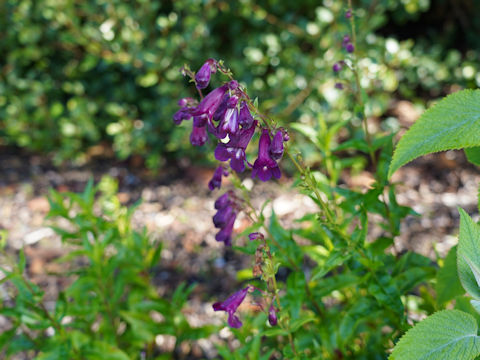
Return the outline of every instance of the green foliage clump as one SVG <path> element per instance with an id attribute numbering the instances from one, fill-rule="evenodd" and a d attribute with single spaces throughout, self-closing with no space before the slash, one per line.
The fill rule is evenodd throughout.
<path id="1" fill-rule="evenodd" d="M 161 242 L 151 242 L 145 230 L 137 231 L 132 228 L 131 219 L 135 207 L 128 208 L 121 206 L 116 193 L 116 182 L 105 176 L 96 188 L 90 180 L 82 194 L 50 192 L 50 218 L 63 218 L 62 227 L 53 227 L 71 251 L 60 260 L 72 269 L 63 275 L 72 280 L 71 284 L 60 292 L 52 308 L 46 306 L 44 291 L 26 277 L 26 259 L 22 250 L 18 262 L 1 268 L 5 276 L 1 282 L 9 282 L 13 287 L 8 301 L 4 301 L 0 307 L 0 314 L 10 322 L 11 326 L 0 337 L 1 358 L 15 358 L 15 354 L 23 354 L 29 358 L 42 359 L 99 359 L 122 360 L 159 358 L 155 340 L 158 335 L 174 335 L 177 347 L 183 342 L 208 336 L 214 330 L 213 326 L 192 328 L 181 311 L 193 288 L 181 284 L 169 298 L 160 297 L 152 281 L 155 267 L 159 265 L 162 246 Z"/>

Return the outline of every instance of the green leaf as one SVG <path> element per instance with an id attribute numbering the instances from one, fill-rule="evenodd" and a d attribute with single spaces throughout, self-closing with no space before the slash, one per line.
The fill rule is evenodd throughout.
<path id="1" fill-rule="evenodd" d="M 436 152 L 454 149 L 473 147 L 480 145 L 480 90 L 464 90 L 452 94 L 443 99 L 422 114 L 422 115 L 400 140 L 395 150 L 388 174 L 389 177 L 402 166 L 414 159 L 420 156 Z"/>
<path id="2" fill-rule="evenodd" d="M 460 216 L 460 228 L 459 241 L 457 253 L 457 264 L 459 277 L 463 287 L 470 295 L 476 299 L 480 299 L 480 288 L 479 284 L 480 280 L 480 228 L 463 209 L 459 208 Z"/>
<path id="3" fill-rule="evenodd" d="M 436 283 L 437 303 L 439 306 L 455 298 L 456 296 L 464 294 L 464 290 L 461 284 L 458 276 L 457 267 L 457 246 L 453 246 L 450 250 L 444 260 L 444 265 L 438 270 L 436 279 Z"/>
<path id="4" fill-rule="evenodd" d="M 470 147 L 472 148 L 468 148 L 464 149 L 464 151 L 468 161 L 473 164 L 479 166 L 480 166 L 480 147 Z"/>
<path id="5" fill-rule="evenodd" d="M 480 339 L 477 335 L 477 324 L 474 318 L 470 315 L 457 310 L 445 310 L 436 313 L 419 323 L 408 331 L 400 340 L 396 345 L 388 360 L 409 360 L 413 359 L 420 360 L 466 360 L 473 359 L 480 354 Z"/>

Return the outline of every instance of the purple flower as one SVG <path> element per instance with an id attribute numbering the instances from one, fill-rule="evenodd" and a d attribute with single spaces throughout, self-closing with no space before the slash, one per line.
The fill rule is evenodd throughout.
<path id="1" fill-rule="evenodd" d="M 248 128 L 243 128 L 236 133 L 231 135 L 229 142 L 225 144 L 220 142 L 215 149 L 215 158 L 220 161 L 226 161 L 230 160 L 230 164 L 231 168 L 237 172 L 243 172 L 245 168 L 245 162 L 246 158 L 245 151 L 255 131 L 256 126 L 257 122 L 256 121 Z"/>
<path id="2" fill-rule="evenodd" d="M 199 127 L 193 126 L 192 131 L 190 137 L 190 141 L 192 145 L 196 146 L 200 146 L 204 145 L 208 138 L 205 126 Z"/>
<path id="3" fill-rule="evenodd" d="M 248 110 L 248 106 L 247 102 L 243 101 L 242 101 L 240 109 L 239 118 L 239 123 L 241 126 L 249 128 L 253 123 L 254 119 L 251 114 L 249 108 Z"/>
<path id="4" fill-rule="evenodd" d="M 236 292 L 223 302 L 218 302 L 213 304 L 214 311 L 223 311 L 227 312 L 228 316 L 228 323 L 230 327 L 235 328 L 239 328 L 242 326 L 242 322 L 240 320 L 235 314 L 238 308 L 245 298 L 251 286 L 247 286 L 247 287 Z"/>
<path id="5" fill-rule="evenodd" d="M 351 43 L 349 43 L 345 45 L 345 48 L 348 53 L 353 53 L 354 51 L 354 45 Z"/>
<path id="6" fill-rule="evenodd" d="M 277 316 L 277 312 L 273 304 L 273 300 L 272 299 L 272 303 L 270 306 L 268 314 L 268 320 L 270 325 L 272 326 L 276 326 L 278 322 Z"/>
<path id="7" fill-rule="evenodd" d="M 233 211 L 229 218 L 226 219 L 227 223 L 222 227 L 215 237 L 216 241 L 220 242 L 224 242 L 225 247 L 226 246 L 231 246 L 232 236 L 233 227 L 236 219 L 236 215 L 237 215 L 235 211 Z"/>
<path id="8" fill-rule="evenodd" d="M 259 239 L 264 239 L 264 235 L 258 232 L 253 232 L 255 233 L 250 233 L 248 236 L 250 241 L 256 240 Z"/>
<path id="9" fill-rule="evenodd" d="M 225 93 L 228 89 L 228 84 L 226 84 L 213 90 L 208 94 L 207 94 L 196 108 L 196 109 L 192 111 L 192 115 L 197 116 L 204 116 L 209 119 L 211 119 L 220 105 Z"/>
<path id="10" fill-rule="evenodd" d="M 221 229 L 228 225 L 230 222 L 232 217 L 236 218 L 236 214 L 234 210 L 231 206 L 226 206 L 226 207 L 219 209 L 215 215 L 214 214 L 213 220 L 214 226 Z"/>
<path id="11" fill-rule="evenodd" d="M 207 87 L 209 83 L 211 75 L 211 74 L 216 72 L 216 64 L 217 64 L 216 60 L 212 59 L 208 59 L 199 70 L 195 76 L 196 86 L 199 89 L 203 89 Z"/>
<path id="12" fill-rule="evenodd" d="M 337 73 L 342 70 L 342 65 L 339 63 L 335 63 L 332 68 L 335 73 Z"/>
<path id="13" fill-rule="evenodd" d="M 212 191 L 216 188 L 220 189 L 221 187 L 222 175 L 224 176 L 228 176 L 228 172 L 224 170 L 222 166 L 218 166 L 213 175 L 211 180 L 209 181 L 208 186 L 211 191 Z"/>
<path id="14" fill-rule="evenodd" d="M 334 87 L 339 90 L 343 90 L 344 87 L 342 83 L 337 82 Z"/>
<path id="15" fill-rule="evenodd" d="M 189 120 L 192 116 L 192 111 L 195 109 L 193 108 L 196 104 L 196 100 L 192 98 L 183 98 L 178 101 L 178 105 L 181 107 L 173 116 L 174 123 L 179 126 L 183 120 Z"/>
<path id="16" fill-rule="evenodd" d="M 222 120 L 219 126 L 223 132 L 230 134 L 234 134 L 238 131 L 239 127 L 239 114 L 237 106 L 238 100 L 237 96 L 232 96 L 227 102 L 227 108 L 225 112 Z"/>
<path id="17" fill-rule="evenodd" d="M 270 156 L 273 160 L 278 160 L 282 158 L 284 150 L 283 141 L 283 135 L 281 130 L 279 129 L 276 133 L 274 137 L 269 150 Z"/>
<path id="18" fill-rule="evenodd" d="M 252 178 L 258 176 L 260 180 L 264 181 L 268 181 L 272 176 L 278 179 L 281 177 L 281 173 L 277 163 L 270 156 L 269 152 L 271 141 L 268 129 L 264 128 L 261 135 L 259 142 L 258 158 L 256 160 L 253 166 L 252 173 Z"/>
<path id="19" fill-rule="evenodd" d="M 351 42 L 351 39 L 349 35 L 344 35 L 342 42 L 342 45 L 345 46 L 347 46 L 345 45 Z"/>
<path id="20" fill-rule="evenodd" d="M 345 14 L 345 18 L 348 19 L 350 19 L 351 18 L 353 14 L 351 9 L 348 9 Z"/>
<path id="21" fill-rule="evenodd" d="M 229 194 L 228 192 L 224 194 L 217 199 L 214 204 L 215 209 L 221 209 L 227 206 L 231 203 L 229 196 Z"/>

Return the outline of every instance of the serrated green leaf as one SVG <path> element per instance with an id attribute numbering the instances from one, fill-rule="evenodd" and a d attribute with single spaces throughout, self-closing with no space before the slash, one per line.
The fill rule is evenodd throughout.
<path id="1" fill-rule="evenodd" d="M 458 276 L 457 267 L 457 246 L 453 246 L 450 250 L 444 260 L 444 265 L 438 270 L 436 279 L 436 283 L 437 303 L 439 306 L 453 299 L 457 296 L 465 293 Z"/>
<path id="2" fill-rule="evenodd" d="M 471 296 L 477 299 L 480 299 L 480 288 L 478 282 L 480 279 L 480 271 L 478 270 L 480 267 L 480 228 L 463 209 L 459 208 L 460 216 L 460 228 L 459 241 L 457 253 L 457 264 L 459 277 L 463 287 Z"/>
<path id="3" fill-rule="evenodd" d="M 388 360 L 409 360 L 413 359 L 420 360 L 468 360 L 473 359 L 480 354 L 480 337 L 477 336 L 477 324 L 474 318 L 470 315 L 457 310 L 445 310 L 436 313 L 419 323 L 408 331 L 398 342 Z"/>
<path id="4" fill-rule="evenodd" d="M 422 115 L 400 140 L 395 150 L 388 174 L 389 177 L 402 166 L 414 159 L 420 156 L 436 152 L 454 149 L 467 148 L 480 145 L 480 90 L 464 90 L 452 94 L 443 99 L 422 114 Z"/>
<path id="5" fill-rule="evenodd" d="M 479 166 L 480 166 L 480 147 L 476 146 L 478 147 L 473 147 L 464 149 L 464 151 L 468 161 L 473 164 Z"/>

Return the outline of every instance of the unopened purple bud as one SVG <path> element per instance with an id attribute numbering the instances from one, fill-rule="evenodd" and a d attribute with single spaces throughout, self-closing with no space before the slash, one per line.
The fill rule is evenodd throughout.
<path id="1" fill-rule="evenodd" d="M 258 232 L 253 232 L 255 233 L 250 233 L 248 236 L 250 241 L 253 241 L 259 239 L 264 239 L 264 235 L 263 234 Z"/>
<path id="2" fill-rule="evenodd" d="M 183 98 L 178 101 L 178 105 L 181 107 L 185 107 L 190 106 L 195 103 L 195 100 L 193 98 L 189 97 L 185 98 Z"/>
<path id="3" fill-rule="evenodd" d="M 197 127 L 193 126 L 191 135 L 190 136 L 190 141 L 192 145 L 196 146 L 200 146 L 204 145 L 208 138 L 205 126 L 201 127 Z"/>
<path id="4" fill-rule="evenodd" d="M 345 48 L 348 53 L 353 53 L 354 51 L 354 45 L 351 43 L 347 43 L 349 44 L 346 44 Z"/>
<path id="5" fill-rule="evenodd" d="M 210 81 L 211 74 L 216 72 L 216 61 L 213 59 L 209 59 L 204 63 L 195 76 L 196 85 L 198 89 L 203 89 L 207 87 Z"/>
<path id="6" fill-rule="evenodd" d="M 268 316 L 268 320 L 270 325 L 272 326 L 276 326 L 278 322 L 277 313 L 277 312 L 273 304 L 273 300 L 272 303 L 269 309 Z"/>
<path id="7" fill-rule="evenodd" d="M 283 135 L 283 141 L 286 142 L 290 140 L 290 137 L 287 131 L 284 128 Z"/>
<path id="8" fill-rule="evenodd" d="M 348 9 L 345 14 L 345 18 L 348 19 L 350 19 L 352 17 L 353 13 L 351 9 Z"/>
<path id="9" fill-rule="evenodd" d="M 234 90 L 238 88 L 239 86 L 238 82 L 235 80 L 231 80 L 227 85 L 228 89 L 230 90 Z"/>
<path id="10" fill-rule="evenodd" d="M 348 35 L 344 35 L 342 42 L 343 47 L 344 46 L 349 43 L 351 42 L 350 36 Z"/>
<path id="11" fill-rule="evenodd" d="M 335 73 L 337 73 L 342 70 L 342 65 L 339 63 L 335 63 L 332 68 Z"/>
<path id="12" fill-rule="evenodd" d="M 344 87 L 342 83 L 340 83 L 336 82 L 334 87 L 339 90 L 343 90 Z"/>
<path id="13" fill-rule="evenodd" d="M 284 150 L 283 141 L 283 135 L 281 130 L 279 129 L 276 133 L 270 146 L 269 151 L 270 155 L 273 160 L 278 160 L 282 158 Z"/>

